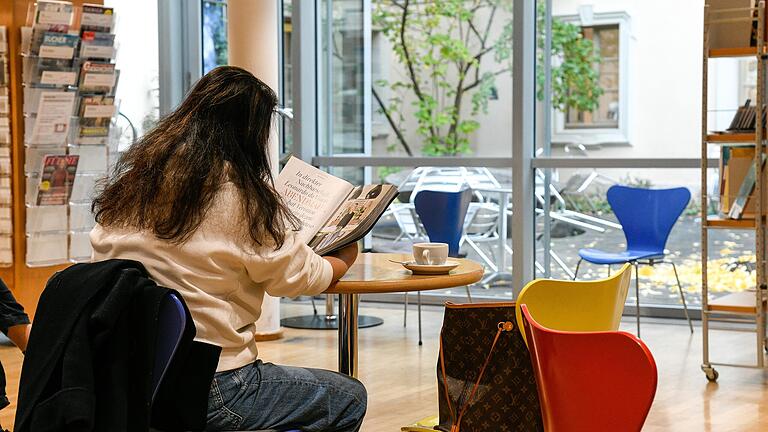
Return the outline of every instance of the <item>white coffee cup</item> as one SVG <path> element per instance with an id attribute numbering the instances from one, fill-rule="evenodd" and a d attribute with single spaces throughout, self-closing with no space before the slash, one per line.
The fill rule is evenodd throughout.
<path id="1" fill-rule="evenodd" d="M 448 257 L 449 248 L 447 243 L 417 243 L 413 245 L 413 255 L 417 264 L 424 265 L 441 265 L 445 264 Z"/>

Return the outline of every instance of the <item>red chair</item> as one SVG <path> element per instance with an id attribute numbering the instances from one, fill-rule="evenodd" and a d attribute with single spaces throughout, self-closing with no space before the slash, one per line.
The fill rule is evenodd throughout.
<path id="1" fill-rule="evenodd" d="M 641 340 L 626 332 L 564 332 L 551 330 L 541 326 L 532 317 L 526 305 L 522 305 L 523 320 L 532 362 L 536 377 L 545 431 L 551 432 L 586 431 L 637 431 L 641 430 L 654 398 L 657 385 L 657 369 L 652 354 Z"/>

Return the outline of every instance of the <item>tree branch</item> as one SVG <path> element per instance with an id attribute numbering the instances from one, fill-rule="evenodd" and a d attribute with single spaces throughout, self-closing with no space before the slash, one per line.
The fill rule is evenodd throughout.
<path id="1" fill-rule="evenodd" d="M 389 124 L 408 156 L 412 157 L 413 155 L 412 151 L 406 141 L 402 133 L 399 129 L 394 120 L 385 106 L 376 89 L 372 87 L 372 91 L 373 95 L 376 100 Z"/>
<path id="2" fill-rule="evenodd" d="M 462 89 L 463 91 L 467 91 L 479 85 L 482 81 L 482 79 L 477 79 L 471 84 L 470 84 Z M 511 72 L 511 67 L 507 67 L 492 73 L 491 76 L 497 76 L 507 72 Z"/>
<path id="3" fill-rule="evenodd" d="M 494 5 L 491 11 L 486 27 L 482 40 L 484 46 L 490 34 L 490 30 L 492 26 L 498 6 Z"/>
<path id="4" fill-rule="evenodd" d="M 405 0 L 403 7 L 403 11 L 401 20 L 400 35 L 400 43 L 403 49 L 403 53 L 406 64 L 413 87 L 414 92 L 418 99 L 423 103 L 425 99 L 420 87 L 418 81 L 409 50 L 406 41 L 405 33 L 407 20 L 409 11 L 408 10 L 410 0 Z M 436 132 L 433 126 L 430 126 L 430 133 L 435 137 Z"/>

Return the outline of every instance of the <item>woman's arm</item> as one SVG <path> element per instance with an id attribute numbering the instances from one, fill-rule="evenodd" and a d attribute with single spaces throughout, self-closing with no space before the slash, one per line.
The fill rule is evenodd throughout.
<path id="1" fill-rule="evenodd" d="M 23 352 L 25 352 L 27 345 L 31 328 L 31 324 L 20 324 L 8 328 L 7 337 Z"/>
<path id="2" fill-rule="evenodd" d="M 358 254 L 358 246 L 356 242 L 342 248 L 323 257 L 327 261 L 330 263 L 333 269 L 333 276 L 331 284 L 332 284 L 339 280 L 345 274 L 355 261 Z"/>

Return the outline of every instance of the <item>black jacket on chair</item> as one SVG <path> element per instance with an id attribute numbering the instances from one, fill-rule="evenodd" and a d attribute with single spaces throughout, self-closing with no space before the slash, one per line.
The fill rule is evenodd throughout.
<path id="1" fill-rule="evenodd" d="M 153 404 L 151 383 L 157 333 L 158 313 L 161 301 L 171 290 L 156 286 L 140 263 L 127 260 L 110 260 L 94 263 L 74 265 L 54 275 L 48 282 L 39 302 L 21 374 L 15 428 L 19 432 L 73 431 L 147 431 L 151 420 L 166 430 L 200 430 L 204 428 L 209 388 L 218 360 L 220 348 L 192 341 L 195 334 L 194 325 L 187 309 L 187 325 L 180 345 Z"/>

